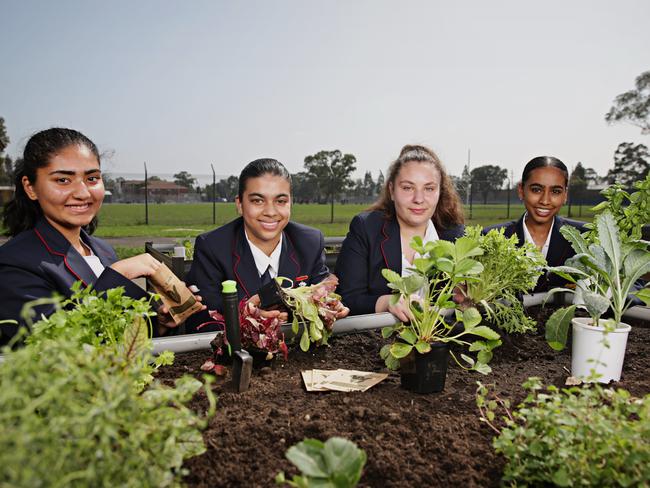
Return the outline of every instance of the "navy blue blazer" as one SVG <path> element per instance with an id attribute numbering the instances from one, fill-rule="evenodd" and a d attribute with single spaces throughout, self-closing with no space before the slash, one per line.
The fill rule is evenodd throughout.
<path id="1" fill-rule="evenodd" d="M 560 228 L 565 225 L 573 226 L 581 232 L 585 231 L 585 222 L 568 219 L 556 215 L 551 233 L 548 252 L 546 259 L 549 266 L 559 266 L 564 264 L 567 259 L 575 255 L 575 252 L 569 243 L 560 232 Z M 483 234 L 493 229 L 505 228 L 504 236 L 509 237 L 516 233 L 520 247 L 525 241 L 523 226 L 524 224 L 524 215 L 520 219 L 500 224 L 496 224 L 485 228 Z M 549 273 L 540 277 L 536 286 L 533 292 L 540 292 L 547 291 L 555 287 L 566 285 L 566 280 L 552 273 Z"/>
<path id="2" fill-rule="evenodd" d="M 339 281 L 338 291 L 342 296 L 342 300 L 353 315 L 359 314 L 374 313 L 377 299 L 381 296 L 393 292 L 387 287 L 387 282 L 381 274 L 382 269 L 387 268 L 401 274 L 402 270 L 402 255 L 399 223 L 395 217 L 387 219 L 381 211 L 371 211 L 361 213 L 353 218 L 339 255 L 336 268 Z M 442 240 L 454 241 L 464 234 L 464 225 L 458 225 L 448 229 L 435 229 Z"/>
<path id="3" fill-rule="evenodd" d="M 197 286 L 207 309 L 222 311 L 221 282 L 225 280 L 236 280 L 239 298 L 249 298 L 257 293 L 261 285 L 261 280 L 249 245 L 245 235 L 243 218 L 240 217 L 221 227 L 196 237 L 192 266 L 186 278 L 186 282 Z M 290 221 L 283 231 L 283 236 L 278 275 L 293 280 L 304 275 L 308 284 L 318 283 L 330 274 L 325 264 L 324 241 L 323 235 L 319 230 Z M 188 331 L 193 332 L 202 319 L 208 320 L 207 313 L 198 313 L 188 321 Z M 207 327 L 200 332 L 214 329 Z"/>
<path id="4" fill-rule="evenodd" d="M 127 295 L 137 299 L 146 296 L 146 292 L 109 266 L 117 260 L 116 254 L 108 244 L 81 231 L 81 238 L 92 250 L 106 268 L 97 278 L 85 260 L 62 234 L 42 218 L 37 223 L 34 228 L 20 233 L 0 247 L 0 320 L 7 319 L 19 320 L 19 325 L 0 324 L 0 344 L 6 344 L 23 323 L 20 314 L 24 304 L 29 301 L 52 296 L 56 292 L 66 297 L 71 295 L 70 288 L 75 281 L 82 281 L 85 286 L 92 285 L 97 291 L 103 291 L 120 286 L 124 287 Z M 54 305 L 41 305 L 34 308 L 38 318 L 43 313 L 46 317 L 55 311 Z"/>

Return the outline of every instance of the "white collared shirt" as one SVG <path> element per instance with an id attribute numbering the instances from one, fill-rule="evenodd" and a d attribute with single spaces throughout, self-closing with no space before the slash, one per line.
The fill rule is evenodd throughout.
<path id="1" fill-rule="evenodd" d="M 423 240 L 423 244 L 439 240 L 439 237 L 435 228 L 435 227 L 430 219 L 428 223 Z M 405 277 L 414 273 L 407 268 L 413 267 L 412 263 L 409 263 L 405 256 L 403 250 L 401 254 L 402 264 L 402 269 L 401 276 Z M 420 258 L 423 256 L 416 252 L 413 259 Z"/>
<path id="2" fill-rule="evenodd" d="M 268 256 L 261 250 L 251 242 L 246 231 L 245 230 L 245 235 L 252 253 L 259 276 L 262 276 L 270 266 L 270 273 L 271 278 L 277 278 L 279 271 L 279 264 L 283 239 L 283 234 L 280 234 L 280 239 L 276 247 L 272 252 L 270 256 Z"/>
<path id="3" fill-rule="evenodd" d="M 101 275 L 105 268 L 99 259 L 94 253 L 90 247 L 84 243 L 82 244 L 91 254 L 87 256 L 82 256 L 97 278 Z"/>
<path id="4" fill-rule="evenodd" d="M 537 246 L 528 229 L 526 223 L 526 218 L 529 212 L 526 212 L 523 218 L 523 229 L 525 242 L 531 243 L 535 246 Z M 550 240 L 555 220 L 554 218 L 548 233 L 546 240 L 540 251 L 544 257 L 546 259 L 550 244 Z"/>

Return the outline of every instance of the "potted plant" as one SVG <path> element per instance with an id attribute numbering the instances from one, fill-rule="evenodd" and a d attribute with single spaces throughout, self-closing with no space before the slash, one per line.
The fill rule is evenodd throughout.
<path id="1" fill-rule="evenodd" d="M 384 339 L 396 334 L 398 340 L 381 348 L 380 354 L 389 369 L 401 369 L 401 383 L 404 388 L 421 393 L 441 391 L 444 387 L 449 352 L 455 360 L 463 368 L 486 374 L 491 371 L 488 363 L 492 356 L 492 349 L 501 344 L 500 335 L 488 327 L 480 325 L 481 315 L 475 307 L 463 307 L 452 300 L 455 291 L 461 284 L 479 279 L 483 266 L 473 258 L 483 253 L 476 238 L 465 236 L 453 243 L 442 240 L 423 244 L 421 237 L 415 237 L 410 245 L 421 257 L 414 259 L 412 273 L 405 277 L 385 268 L 382 273 L 389 283 L 389 287 L 397 292 L 392 299 L 394 304 L 403 299 L 407 303 L 413 320 L 382 329 Z M 451 343 L 466 347 L 470 351 L 478 353 L 476 360 L 465 354 L 461 354 L 462 364 L 450 349 Z M 469 342 L 466 337 L 471 335 L 486 339 Z M 450 311 L 452 320 L 446 321 Z"/>
<path id="2" fill-rule="evenodd" d="M 573 227 L 565 226 L 560 230 L 576 251 L 576 255 L 568 260 L 564 266 L 550 269 L 575 285 L 575 289 L 557 288 L 550 291 L 549 295 L 558 292 L 569 292 L 574 294 L 574 304 L 556 311 L 548 320 L 546 326 L 546 338 L 552 348 L 560 350 L 566 346 L 569 323 L 573 325 L 572 363 L 571 374 L 584 380 L 597 380 L 601 382 L 618 381 L 621 374 L 630 326 L 622 322 L 622 316 L 630 305 L 629 296 L 636 296 L 647 304 L 650 303 L 650 290 L 647 283 L 640 287 L 636 280 L 650 271 L 650 254 L 647 242 L 625 235 L 621 236 L 620 230 L 613 214 L 608 209 L 596 217 L 590 242 Z M 585 318 L 574 318 L 576 308 L 584 308 L 590 316 Z M 611 318 L 605 319 L 600 318 L 607 310 L 611 310 Z"/>

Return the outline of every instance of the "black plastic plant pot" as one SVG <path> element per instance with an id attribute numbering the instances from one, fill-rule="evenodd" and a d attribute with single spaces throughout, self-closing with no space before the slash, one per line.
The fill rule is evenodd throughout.
<path id="1" fill-rule="evenodd" d="M 450 348 L 448 343 L 433 343 L 431 346 L 431 351 L 425 354 L 418 353 L 415 349 L 405 358 L 400 361 L 401 386 L 406 389 L 414 392 L 425 394 L 443 391 L 446 378 L 449 350 Z"/>

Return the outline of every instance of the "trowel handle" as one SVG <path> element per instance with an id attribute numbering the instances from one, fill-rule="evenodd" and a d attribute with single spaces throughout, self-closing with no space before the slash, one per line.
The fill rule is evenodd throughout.
<path id="1" fill-rule="evenodd" d="M 223 293 L 224 314 L 227 339 L 233 352 L 241 351 L 241 345 L 238 306 L 238 298 L 237 294 L 227 294 Z"/>

